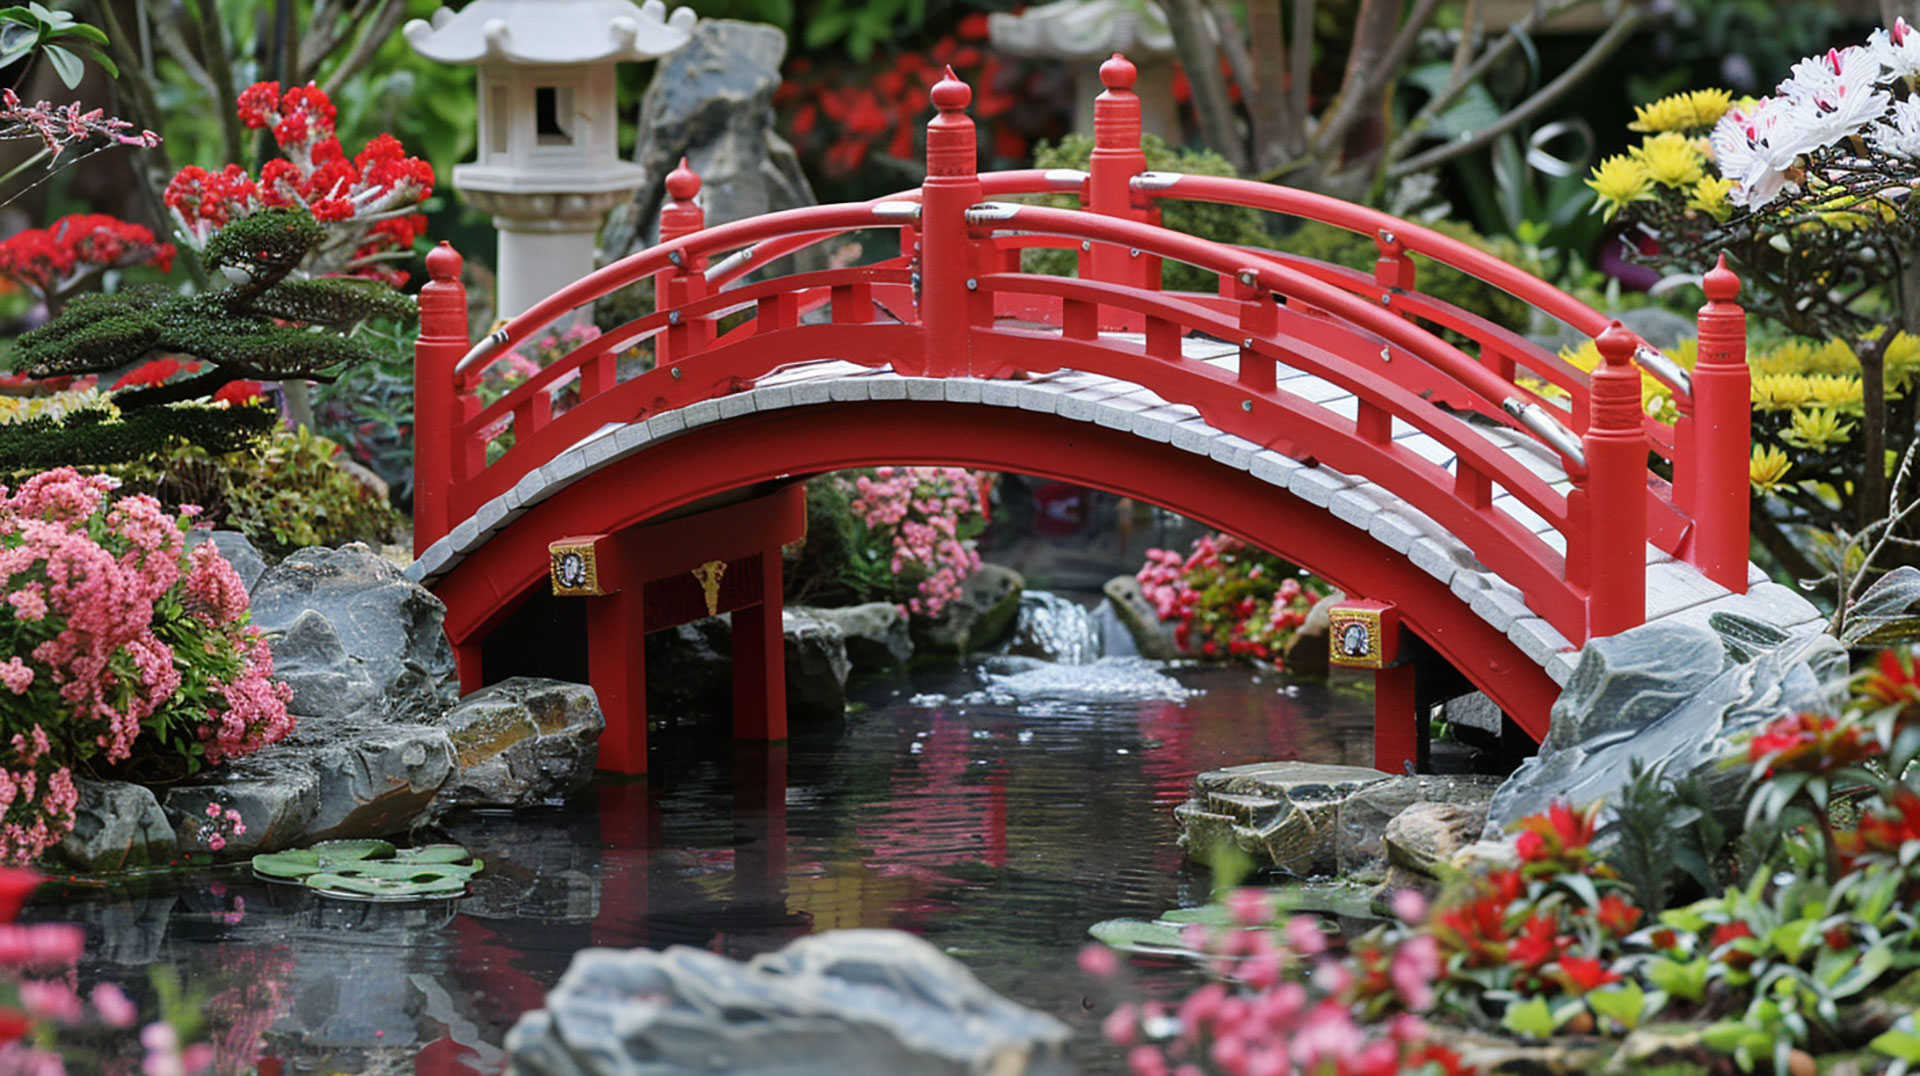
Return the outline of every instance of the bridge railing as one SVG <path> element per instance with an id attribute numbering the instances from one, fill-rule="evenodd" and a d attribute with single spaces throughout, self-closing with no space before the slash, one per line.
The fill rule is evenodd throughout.
<path id="1" fill-rule="evenodd" d="M 470 347 L 456 254 L 444 246 L 430 256 L 417 363 L 416 547 L 423 548 L 554 455 L 609 427 L 740 391 L 783 364 L 834 357 L 928 377 L 1013 377 L 1068 366 L 1119 375 L 1200 410 L 1211 425 L 1297 457 L 1313 455 L 1383 485 L 1460 534 L 1477 555 L 1522 587 L 1533 607 L 1575 642 L 1644 620 L 1646 542 L 1687 558 L 1734 591 L 1746 586 L 1747 421 L 1743 315 L 1733 300 L 1738 282 L 1723 268 L 1708 276 L 1699 364 L 1689 378 L 1663 366 L 1637 338 L 1549 285 L 1450 238 L 1345 202 L 1244 181 L 1145 172 L 1131 66 L 1117 56 L 1104 66 L 1090 169 L 976 174 L 969 89 L 951 77 L 932 92 L 938 113 L 928 127 L 928 179 L 919 190 L 864 204 L 810 207 L 707 229 L 695 199 L 699 180 L 683 167 L 669 178 L 659 244 L 574 282 Z M 1279 252 L 1232 248 L 1157 228 L 1160 203 L 1175 197 L 1252 206 L 1372 233 L 1381 252 L 1372 275 Z M 1484 279 L 1599 339 L 1603 363 L 1588 376 L 1514 332 L 1417 292 L 1411 255 L 1418 253 Z M 654 281 L 657 308 L 576 349 L 487 407 L 473 393 L 485 366 L 583 305 L 645 278 Z M 811 244 L 872 227 L 898 231 L 902 255 L 877 264 L 740 283 L 743 277 Z M 1464 409 L 1485 415 L 1558 454 L 1575 487 L 1565 496 L 1450 414 Z M 1340 385 L 1357 396 L 1357 416 L 1344 426 L 1273 383 L 1280 362 Z M 1079 247 L 1079 279 L 1020 274 L 1020 250 L 1033 245 Z M 1646 418 L 1639 403 L 1642 366 L 1672 384 L 1682 420 L 1671 428 Z M 1160 261 L 1182 260 L 1219 275 L 1219 295 L 1161 291 Z M 1241 343 L 1237 371 L 1182 358 L 1180 340 L 1194 331 Z M 1393 444 L 1396 424 L 1420 429 L 1451 449 L 1451 473 Z M 1502 489 L 1564 537 L 1565 555 L 1491 504 Z M 1051 192 L 1077 193 L 1085 211 L 981 204 L 988 198 Z M 655 368 L 620 382 L 619 352 L 650 342 Z M 558 416 L 550 404 L 558 386 L 578 380 L 578 401 Z M 1288 432 L 1318 425 L 1339 447 L 1326 452 Z M 1559 387 L 1565 403 L 1534 393 L 1522 373 Z M 1008 314 L 1055 325 L 1049 336 L 1005 321 Z M 1650 454 L 1671 460 L 1672 486 L 1649 466 Z M 512 431 L 512 446 L 489 462 L 502 430 Z M 1444 329 L 1468 341 L 1464 352 L 1439 335 Z M 1025 350 L 1001 346 L 1025 332 Z M 724 331 L 722 318 L 752 316 Z"/>

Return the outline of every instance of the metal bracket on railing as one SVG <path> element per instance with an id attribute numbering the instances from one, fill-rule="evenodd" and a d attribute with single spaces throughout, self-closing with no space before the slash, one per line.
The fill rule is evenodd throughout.
<path id="1" fill-rule="evenodd" d="M 1559 453 L 1578 470 L 1584 470 L 1586 466 L 1584 447 L 1580 439 L 1538 404 L 1515 397 L 1509 397 L 1502 401 L 1502 408 Z"/>
<path id="2" fill-rule="evenodd" d="M 1018 204 L 999 202 L 983 202 L 970 207 L 965 212 L 965 221 L 970 226 L 1004 221 L 1013 219 L 1022 207 Z"/>
<path id="3" fill-rule="evenodd" d="M 1149 171 L 1137 174 L 1128 181 L 1133 190 L 1155 192 L 1169 189 L 1185 177 L 1184 173 Z"/>
<path id="4" fill-rule="evenodd" d="M 887 221 L 916 221 L 920 219 L 922 211 L 922 204 L 916 201 L 890 200 L 875 203 L 871 209 L 875 217 Z"/>
<path id="5" fill-rule="evenodd" d="M 1060 168 L 1046 170 L 1043 177 L 1047 183 L 1060 190 L 1079 190 L 1089 178 L 1089 173 L 1083 170 Z"/>
<path id="6" fill-rule="evenodd" d="M 1634 357 L 1637 364 L 1676 394 L 1690 398 L 1691 379 L 1689 373 L 1662 353 L 1648 345 L 1642 344 L 1635 350 Z"/>
<path id="7" fill-rule="evenodd" d="M 753 260 L 756 255 L 754 247 L 748 246 L 712 265 L 705 271 L 704 278 L 709 284 L 718 280 Z"/>
<path id="8" fill-rule="evenodd" d="M 490 356 L 504 344 L 509 336 L 503 327 L 489 334 L 473 347 L 455 364 L 454 372 L 457 377 Z"/>

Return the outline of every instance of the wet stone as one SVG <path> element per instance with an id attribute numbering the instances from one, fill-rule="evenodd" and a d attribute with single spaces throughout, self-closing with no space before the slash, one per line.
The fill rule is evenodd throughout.
<path id="1" fill-rule="evenodd" d="M 1474 843 L 1486 822 L 1487 802 L 1482 800 L 1477 802 L 1417 802 L 1398 813 L 1385 825 L 1381 840 L 1389 868 L 1387 884 L 1389 888 L 1432 888 L 1458 853 Z"/>
<path id="2" fill-rule="evenodd" d="M 447 731 L 455 754 L 457 772 L 439 791 L 435 811 L 458 807 L 527 807 L 557 803 L 590 784 L 597 755 L 597 741 L 606 724 L 592 687 L 555 680 L 515 677 L 483 689 L 462 699 L 438 724 Z"/>
<path id="3" fill-rule="evenodd" d="M 1476 814 L 1483 823 L 1487 806 L 1500 782 L 1499 777 L 1475 775 L 1399 775 L 1361 789 L 1348 796 L 1339 806 L 1336 854 L 1341 878 L 1370 881 L 1385 877 L 1390 857 L 1383 838 L 1393 819 L 1416 805 L 1431 803 L 1463 807 Z"/>
<path id="4" fill-rule="evenodd" d="M 1229 845 L 1253 857 L 1256 865 L 1299 876 L 1327 875 L 1340 870 L 1340 812 L 1343 805 L 1361 791 L 1391 780 L 1393 775 L 1371 768 L 1284 761 L 1250 764 L 1201 773 L 1194 780 L 1195 796 L 1175 809 L 1175 818 L 1183 830 L 1181 841 L 1190 857 L 1204 861 L 1218 845 Z"/>
<path id="5" fill-rule="evenodd" d="M 1025 584 L 1024 578 L 1012 569 L 990 563 L 983 565 L 963 582 L 961 597 L 945 605 L 937 617 L 914 616 L 910 626 L 913 643 L 917 653 L 949 655 L 969 654 L 988 649 L 1006 637 L 1014 626 Z"/>
<path id="6" fill-rule="evenodd" d="M 73 828 L 49 855 L 72 869 L 89 873 L 115 872 L 145 866 L 166 864 L 180 854 L 174 827 L 151 790 L 141 785 L 76 778 L 74 782 L 78 795 Z"/>
<path id="7" fill-rule="evenodd" d="M 830 608 L 790 607 L 792 611 L 804 614 L 838 627 L 842 635 L 851 672 L 858 673 L 891 671 L 902 666 L 913 656 L 913 645 L 909 634 L 907 614 L 891 602 L 871 602 L 857 605 Z"/>
<path id="8" fill-rule="evenodd" d="M 580 952 L 541 1009 L 525 1014 L 505 1039 L 512 1069 L 519 1076 L 655 1076 L 715 1072 L 757 1073 L 761 1076 L 1022 1076 L 1064 1076 L 1074 1070 L 1066 1052 L 1070 1031 L 1056 1019 L 1014 1003 L 985 988 L 965 967 L 914 935 L 888 930 L 848 930 L 811 936 L 742 964 L 705 951 L 677 946 L 662 951 L 591 949 Z"/>
<path id="9" fill-rule="evenodd" d="M 1157 660 L 1173 660 L 1182 656 L 1173 636 L 1173 623 L 1160 622 L 1153 607 L 1146 599 L 1136 578 L 1131 575 L 1114 576 L 1102 588 L 1108 600 L 1108 607 L 1130 635 L 1140 656 Z"/>

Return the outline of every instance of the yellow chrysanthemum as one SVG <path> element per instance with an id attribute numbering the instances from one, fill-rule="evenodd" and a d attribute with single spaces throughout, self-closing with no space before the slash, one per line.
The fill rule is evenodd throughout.
<path id="1" fill-rule="evenodd" d="M 43 417 L 58 419 L 71 412 L 96 408 L 106 408 L 110 414 L 117 414 L 117 409 L 108 401 L 107 397 L 95 388 L 63 391 L 43 396 L 18 397 L 0 396 L 0 424 L 10 424 Z"/>
<path id="2" fill-rule="evenodd" d="M 1599 204 L 1608 220 L 1631 202 L 1649 199 L 1654 196 L 1653 179 L 1645 164 L 1631 155 L 1622 154 L 1608 158 L 1595 168 L 1585 183 L 1596 192 Z"/>
<path id="3" fill-rule="evenodd" d="M 1752 450 L 1749 475 L 1751 485 L 1755 492 L 1763 494 L 1770 493 L 1783 482 L 1791 467 L 1789 459 L 1784 451 L 1776 447 L 1755 444 Z"/>
<path id="4" fill-rule="evenodd" d="M 1649 178 L 1658 185 L 1680 189 L 1690 189 L 1705 176 L 1705 160 L 1692 141 L 1679 133 L 1664 132 L 1645 139 L 1630 151 L 1631 156 L 1642 164 Z"/>
<path id="5" fill-rule="evenodd" d="M 1674 94 L 1636 109 L 1636 121 L 1629 125 L 1630 129 L 1645 132 L 1694 131 L 1712 127 L 1731 106 L 1731 93 L 1722 89 L 1709 89 Z"/>
<path id="6" fill-rule="evenodd" d="M 1732 213 L 1731 193 L 1735 183 L 1731 180 L 1716 176 L 1703 176 L 1693 186 L 1688 195 L 1685 208 L 1707 213 L 1717 221 L 1725 221 Z"/>
<path id="7" fill-rule="evenodd" d="M 1809 451 L 1821 451 L 1834 444 L 1845 442 L 1854 428 L 1854 423 L 1842 421 L 1837 411 L 1817 407 L 1816 409 L 1796 409 L 1791 416 L 1789 429 L 1781 433 L 1780 438 L 1787 445 Z"/>

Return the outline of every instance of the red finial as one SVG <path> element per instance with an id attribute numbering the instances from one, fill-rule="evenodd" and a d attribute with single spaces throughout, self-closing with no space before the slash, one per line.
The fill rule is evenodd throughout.
<path id="1" fill-rule="evenodd" d="M 1638 342 L 1637 337 L 1618 320 L 1614 320 L 1596 339 L 1596 343 L 1607 364 L 1614 366 L 1624 365 L 1630 361 L 1636 349 Z"/>
<path id="2" fill-rule="evenodd" d="M 1730 302 L 1734 300 L 1740 288 L 1740 278 L 1727 267 L 1725 253 L 1719 256 L 1716 267 L 1703 276 L 1702 285 L 1708 299 L 1713 302 Z"/>
<path id="3" fill-rule="evenodd" d="M 431 280 L 445 282 L 458 281 L 463 267 L 463 258 L 447 241 L 443 240 L 427 254 L 425 262 Z"/>
<path id="4" fill-rule="evenodd" d="M 679 202 L 690 202 L 697 196 L 702 184 L 699 175 L 690 168 L 687 160 L 683 155 L 677 167 L 670 172 L 664 181 L 668 196 Z"/>
<path id="5" fill-rule="evenodd" d="M 972 92 L 969 86 L 958 78 L 952 67 L 948 65 L 945 70 L 945 75 L 930 91 L 931 101 L 940 112 L 957 112 L 965 109 L 971 102 Z"/>
<path id="6" fill-rule="evenodd" d="M 1116 92 L 1129 91 L 1134 87 L 1137 77 L 1137 67 L 1117 51 L 1099 67 L 1100 80 L 1107 90 Z"/>

